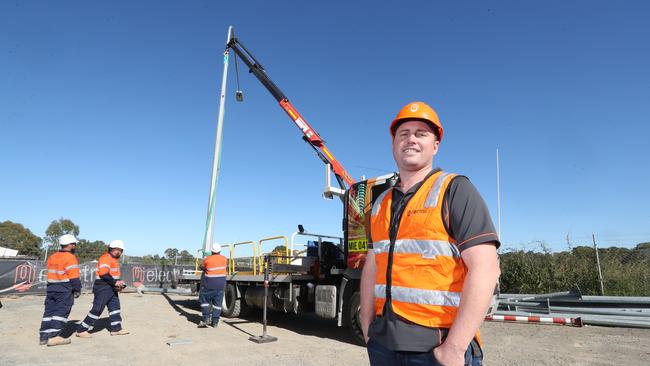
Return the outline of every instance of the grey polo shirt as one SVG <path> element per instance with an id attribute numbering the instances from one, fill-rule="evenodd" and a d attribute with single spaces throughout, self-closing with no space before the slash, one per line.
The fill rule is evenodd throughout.
<path id="1" fill-rule="evenodd" d="M 487 206 L 477 190 L 466 176 L 456 176 L 451 181 L 443 197 L 442 210 L 442 215 L 445 228 L 451 237 L 455 239 L 457 247 L 461 252 L 473 246 L 484 244 L 493 244 L 499 247 L 500 243 L 489 214 Z M 390 305 L 390 296 L 387 296 L 383 314 L 377 317 L 370 326 L 368 332 L 369 337 L 389 349 L 395 351 L 427 352 L 440 343 L 447 333 L 447 329 L 438 329 L 426 327 L 413 323 L 394 314 Z M 431 172 L 420 182 L 404 193 L 399 189 L 399 185 L 395 186 L 392 193 L 391 216 L 389 234 L 391 245 L 394 245 L 403 211 L 410 200 L 420 188 L 425 180 L 441 169 L 437 168 Z M 392 265 L 389 261 L 388 272 L 390 272 Z M 390 273 L 387 274 L 387 280 L 390 281 Z"/>

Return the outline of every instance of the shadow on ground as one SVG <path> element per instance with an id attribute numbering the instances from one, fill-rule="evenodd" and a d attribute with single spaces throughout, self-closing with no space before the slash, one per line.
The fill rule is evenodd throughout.
<path id="1" fill-rule="evenodd" d="M 347 327 L 337 327 L 336 320 L 324 319 L 319 317 L 312 313 L 302 314 L 303 315 L 287 314 L 269 311 L 267 315 L 267 325 L 284 329 L 301 335 L 325 338 L 356 345 Z M 249 336 L 257 336 L 261 335 L 263 331 L 261 310 L 256 309 L 247 316 L 240 318 L 226 318 L 222 317 L 221 324 L 225 324 L 236 329 Z M 185 317 L 190 322 L 196 324 L 202 319 L 201 315 L 189 312 L 186 310 L 192 310 L 200 313 L 201 309 L 198 300 L 194 298 L 182 299 L 173 299 L 166 294 L 162 294 L 169 303 L 180 315 Z M 248 323 L 259 323 L 259 332 L 251 332 L 241 329 L 238 325 Z M 271 331 L 266 331 L 271 335 Z"/>
<path id="2" fill-rule="evenodd" d="M 81 322 L 81 320 L 74 320 L 70 319 L 61 333 L 61 337 L 67 338 L 73 336 L 78 326 Z M 90 334 L 94 334 L 104 330 L 108 331 L 110 321 L 108 317 L 97 319 L 92 328 L 89 332 Z"/>
<path id="3" fill-rule="evenodd" d="M 197 324 L 202 320 L 202 316 L 198 314 L 188 313 L 185 309 L 189 309 L 201 312 L 199 301 L 195 299 L 191 299 L 175 300 L 171 298 L 166 294 L 161 294 L 168 302 L 180 315 L 185 317 L 188 321 L 192 323 Z"/>

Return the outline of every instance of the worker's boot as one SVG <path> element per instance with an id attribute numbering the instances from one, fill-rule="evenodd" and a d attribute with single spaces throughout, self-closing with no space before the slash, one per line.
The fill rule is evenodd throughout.
<path id="1" fill-rule="evenodd" d="M 60 336 L 56 336 L 56 337 L 49 338 L 47 342 L 47 346 L 49 347 L 53 346 L 66 345 L 71 343 L 71 340 L 69 339 L 64 338 Z"/>
<path id="2" fill-rule="evenodd" d="M 49 340 L 46 339 L 40 339 L 39 344 L 40 345 L 47 345 L 47 341 Z"/>
<path id="3" fill-rule="evenodd" d="M 214 320 L 211 324 L 211 325 L 213 328 L 217 328 L 218 324 L 219 324 L 219 320 L 215 321 Z"/>
<path id="4" fill-rule="evenodd" d="M 200 328 L 207 328 L 207 323 L 204 321 L 202 320 L 199 322 L 197 327 Z"/>
<path id="5" fill-rule="evenodd" d="M 88 331 L 84 331 L 82 332 L 76 332 L 76 336 L 82 338 L 92 338 L 92 336 Z"/>
<path id="6" fill-rule="evenodd" d="M 123 329 L 121 329 L 121 330 L 113 332 L 110 332 L 110 335 L 113 336 L 125 335 L 130 334 L 130 332 Z"/>

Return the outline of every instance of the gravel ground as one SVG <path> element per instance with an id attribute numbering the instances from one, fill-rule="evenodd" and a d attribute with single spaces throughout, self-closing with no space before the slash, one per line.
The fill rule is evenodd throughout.
<path id="1" fill-rule="evenodd" d="M 347 330 L 337 328 L 334 322 L 309 315 L 300 317 L 280 314 L 270 314 L 268 333 L 279 338 L 277 342 L 257 345 L 247 339 L 253 335 L 260 335 L 262 330 L 259 313 L 247 319 L 223 319 L 218 328 L 197 329 L 196 324 L 200 318 L 198 302 L 189 297 L 173 295 L 152 295 L 122 294 L 121 298 L 124 328 L 131 331 L 131 335 L 111 337 L 106 329 L 106 311 L 96 325 L 92 339 L 71 338 L 73 344 L 56 347 L 38 346 L 38 331 L 42 314 L 44 296 L 26 296 L 1 299 L 4 307 L 0 309 L 0 365 L 68 365 L 110 361 L 114 365 L 188 365 L 192 364 L 233 365 L 367 365 L 368 361 L 365 349 L 351 343 Z M 565 326 L 494 323 L 485 323 L 482 329 L 487 365 L 650 365 L 650 330 L 596 327 L 573 328 Z M 70 317 L 72 321 L 81 321 L 91 306 L 92 294 L 83 294 L 76 302 Z M 74 325 L 70 323 L 66 333 L 71 335 Z M 171 345 L 167 342 L 191 343 Z"/>

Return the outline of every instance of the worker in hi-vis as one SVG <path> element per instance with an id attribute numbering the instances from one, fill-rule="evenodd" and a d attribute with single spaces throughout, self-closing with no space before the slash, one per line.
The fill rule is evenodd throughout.
<path id="1" fill-rule="evenodd" d="M 64 338 L 59 335 L 67 324 L 69 315 L 74 302 L 74 298 L 79 296 L 81 288 L 80 274 L 78 260 L 74 254 L 76 247 L 78 241 L 74 235 L 66 234 L 58 238 L 60 247 L 59 251 L 51 255 L 47 261 L 47 288 L 45 302 L 45 308 L 40 329 L 40 345 L 56 346 L 68 344 L 71 342 L 69 338 Z"/>
<path id="2" fill-rule="evenodd" d="M 124 249 L 124 244 L 122 240 L 113 240 L 109 245 L 107 251 L 98 259 L 96 273 L 96 279 L 93 286 L 93 306 L 83 321 L 78 325 L 76 335 L 77 337 L 86 338 L 92 338 L 88 331 L 92 329 L 96 321 L 102 313 L 105 307 L 108 308 L 110 336 L 130 334 L 127 330 L 122 329 L 122 323 L 120 303 L 118 293 L 123 290 L 126 286 L 125 282 L 119 279 L 121 275 L 119 261 Z"/>
<path id="3" fill-rule="evenodd" d="M 437 154 L 443 134 L 443 128 L 435 111 L 425 103 L 413 102 L 402 108 L 390 125 L 393 157 L 399 170 L 399 178 L 395 186 L 382 193 L 374 202 L 371 213 L 369 246 L 361 280 L 361 322 L 371 365 L 480 365 L 483 359 L 479 330 L 485 316 L 500 273 L 496 251 L 500 244 L 484 200 L 467 177 L 433 168 L 433 158 Z"/>
<path id="4" fill-rule="evenodd" d="M 197 326 L 200 328 L 205 328 L 209 325 L 216 328 L 218 324 L 222 308 L 222 305 L 226 283 L 226 276 L 227 258 L 220 254 L 221 250 L 221 245 L 217 243 L 213 243 L 211 247 L 212 254 L 204 259 L 200 267 L 203 272 L 201 279 L 199 298 L 203 317 Z"/>

